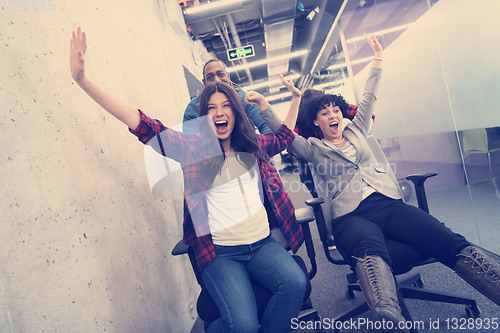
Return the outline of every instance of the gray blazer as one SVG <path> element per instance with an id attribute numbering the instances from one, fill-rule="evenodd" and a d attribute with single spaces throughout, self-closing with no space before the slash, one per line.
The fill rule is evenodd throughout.
<path id="1" fill-rule="evenodd" d="M 380 193 L 394 199 L 401 199 L 402 195 L 398 183 L 391 170 L 377 161 L 368 145 L 366 138 L 369 130 L 374 103 L 376 99 L 375 95 L 381 74 L 381 68 L 372 68 L 369 75 L 358 111 L 352 122 L 348 123 L 343 132 L 345 139 L 351 142 L 356 150 L 356 161 L 352 162 L 345 157 L 340 149 L 325 139 L 321 140 L 313 137 L 306 139 L 297 134 L 288 149 L 293 153 L 306 160 L 313 166 L 314 170 L 321 180 L 320 184 L 315 184 L 316 187 L 321 187 L 319 192 L 327 194 L 326 200 L 331 200 L 332 218 L 337 218 L 351 212 L 356 209 L 362 200 L 364 181 Z M 260 113 L 263 118 L 274 132 L 278 129 L 282 122 L 269 108 Z"/>

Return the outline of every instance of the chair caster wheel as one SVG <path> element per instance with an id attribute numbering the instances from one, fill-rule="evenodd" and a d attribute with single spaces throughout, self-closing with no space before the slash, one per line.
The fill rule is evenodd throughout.
<path id="1" fill-rule="evenodd" d="M 346 292 L 346 298 L 349 300 L 355 299 L 356 296 L 353 290 L 348 289 Z"/>
<path id="2" fill-rule="evenodd" d="M 420 278 L 412 284 L 414 285 L 412 286 L 419 288 L 423 288 L 424 286 L 424 282 L 422 278 Z"/>
<path id="3" fill-rule="evenodd" d="M 476 304 L 475 306 L 467 305 L 465 309 L 467 317 L 470 318 L 478 318 L 480 315 L 480 309 Z"/>

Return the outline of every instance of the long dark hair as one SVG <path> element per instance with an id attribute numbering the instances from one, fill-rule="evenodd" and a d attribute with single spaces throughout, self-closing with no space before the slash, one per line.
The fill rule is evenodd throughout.
<path id="1" fill-rule="evenodd" d="M 217 92 L 223 93 L 228 98 L 234 117 L 234 127 L 230 136 L 230 146 L 237 153 L 237 158 L 250 170 L 255 163 L 255 159 L 250 156 L 252 154 L 260 160 L 266 161 L 260 150 L 258 145 L 257 136 L 255 132 L 254 127 L 248 118 L 241 103 L 238 95 L 234 88 L 223 82 L 216 82 L 205 87 L 200 96 L 199 109 L 199 117 L 208 115 L 208 105 L 210 97 Z M 222 144 L 219 140 L 223 154 L 220 158 L 215 158 L 211 163 L 215 171 L 220 172 L 225 158 L 225 154 L 222 148 Z"/>

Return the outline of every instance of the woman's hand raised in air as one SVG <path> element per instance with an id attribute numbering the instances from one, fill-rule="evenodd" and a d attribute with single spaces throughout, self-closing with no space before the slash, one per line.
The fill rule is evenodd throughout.
<path id="1" fill-rule="evenodd" d="M 284 78 L 281 74 L 277 73 L 277 76 L 281 79 L 282 83 L 288 90 L 292 94 L 292 99 L 289 110 L 287 114 L 283 123 L 291 130 L 293 131 L 296 121 L 298 113 L 298 110 L 301 98 L 301 91 L 293 85 L 293 81 L 289 81 Z M 253 104 L 257 103 L 259 105 L 259 109 L 262 111 L 270 107 L 270 106 L 266 99 L 259 93 L 253 91 L 246 93 L 245 101 L 249 104 Z"/>
<path id="2" fill-rule="evenodd" d="M 78 27 L 76 33 L 74 31 L 72 34 L 72 38 L 70 42 L 70 66 L 71 74 L 74 80 L 78 83 L 84 78 L 85 74 L 85 67 L 84 60 L 87 44 L 85 32 L 82 31 L 80 27 Z"/>
<path id="3" fill-rule="evenodd" d="M 277 76 L 281 79 L 282 83 L 288 90 L 292 94 L 292 99 L 290 105 L 289 110 L 283 122 L 292 132 L 294 130 L 298 114 L 298 111 L 301 99 L 301 91 L 294 85 L 293 81 L 285 79 L 281 74 L 277 73 Z"/>
<path id="4" fill-rule="evenodd" d="M 382 55 L 383 49 L 377 38 L 373 35 L 369 36 L 365 33 L 362 35 L 366 38 L 365 39 L 372 49 L 374 53 L 374 56 L 377 57 Z"/>
<path id="5" fill-rule="evenodd" d="M 77 31 L 72 33 L 72 38 L 70 42 L 70 69 L 72 77 L 77 83 L 91 98 L 112 115 L 121 121 L 134 131 L 140 123 L 140 114 L 138 110 L 110 94 L 89 80 L 85 75 L 85 55 L 87 44 L 86 35 L 79 26 Z"/>
<path id="6" fill-rule="evenodd" d="M 270 106 L 264 96 L 257 92 L 253 91 L 249 91 L 245 96 L 245 102 L 251 105 L 256 104 L 258 105 L 260 110 L 262 111 L 269 107 Z"/>
<path id="7" fill-rule="evenodd" d="M 296 88 L 292 80 L 289 81 L 284 78 L 282 74 L 278 73 L 276 75 L 281 79 L 282 83 L 288 90 L 292 95 L 293 98 L 301 97 L 301 91 L 297 88 Z"/>
<path id="8" fill-rule="evenodd" d="M 383 49 L 381 45 L 377 39 L 374 35 L 368 36 L 366 33 L 362 35 L 364 35 L 365 39 L 372 49 L 374 54 L 373 63 L 373 67 L 381 67 L 382 61 L 382 57 Z"/>

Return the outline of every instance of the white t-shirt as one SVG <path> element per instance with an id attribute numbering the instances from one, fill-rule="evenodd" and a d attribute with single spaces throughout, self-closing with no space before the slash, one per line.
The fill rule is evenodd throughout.
<path id="1" fill-rule="evenodd" d="M 256 161 L 251 169 L 247 170 L 244 164 L 236 157 L 230 157 L 225 159 L 221 172 L 217 174 L 210 190 L 206 192 L 209 224 L 214 244 L 229 246 L 237 245 L 250 244 L 260 240 L 268 236 L 270 232 L 267 215 L 264 205 L 263 192 L 258 165 Z"/>

